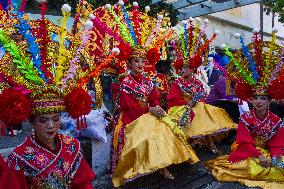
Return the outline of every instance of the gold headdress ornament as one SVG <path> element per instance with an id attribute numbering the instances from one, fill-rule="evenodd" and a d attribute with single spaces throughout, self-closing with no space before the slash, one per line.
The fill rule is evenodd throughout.
<path id="1" fill-rule="evenodd" d="M 141 47 L 134 47 L 132 50 L 132 52 L 129 58 L 142 58 L 140 57 L 145 58 L 147 54 L 145 49 Z"/>
<path id="2" fill-rule="evenodd" d="M 245 45 L 244 37 L 237 33 L 236 32 L 235 37 L 239 39 L 241 44 L 241 49 L 234 53 L 230 52 L 227 45 L 223 44 L 222 47 L 224 48 L 226 55 L 230 57 L 230 60 L 228 70 L 231 79 L 235 80 L 237 84 L 235 90 L 236 95 L 241 99 L 245 100 L 250 98 L 256 95 L 268 95 L 275 99 L 284 99 L 284 77 L 283 62 L 284 50 L 282 46 L 276 44 L 276 34 L 278 30 L 275 28 L 273 28 L 272 33 L 272 39 L 269 41 L 262 41 L 260 38 L 259 29 L 253 29 L 253 43 Z"/>

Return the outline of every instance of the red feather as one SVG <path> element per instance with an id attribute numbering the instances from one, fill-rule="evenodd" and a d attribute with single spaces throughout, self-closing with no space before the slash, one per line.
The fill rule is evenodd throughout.
<path id="1" fill-rule="evenodd" d="M 251 98 L 252 96 L 252 90 L 249 84 L 242 82 L 237 82 L 235 88 L 235 93 L 238 98 L 242 100 L 247 100 Z"/>
<path id="2" fill-rule="evenodd" d="M 119 44 L 118 47 L 120 51 L 119 55 L 116 57 L 122 61 L 124 61 L 128 59 L 131 55 L 132 53 L 132 49 L 129 43 L 123 43 L 123 42 Z"/>
<path id="3" fill-rule="evenodd" d="M 160 59 L 160 53 L 158 49 L 156 48 L 152 48 L 148 50 L 146 57 L 149 63 L 150 64 L 154 66 Z"/>
<path id="4" fill-rule="evenodd" d="M 66 108 L 66 109 L 72 118 L 78 118 L 84 115 L 86 115 L 90 113 L 91 112 L 91 108 L 92 100 L 90 96 L 86 91 L 81 88 L 77 88 L 73 90 L 66 96 L 65 100 Z"/>
<path id="5" fill-rule="evenodd" d="M 0 120 L 4 121 L 6 123 L 11 126 L 12 125 L 18 124 L 27 119 L 31 114 L 31 105 L 29 100 L 28 97 L 24 95 L 21 91 L 16 90 L 12 88 L 8 88 L 4 90 L 0 96 Z"/>
<path id="6" fill-rule="evenodd" d="M 269 96 L 273 99 L 277 100 L 281 100 L 284 99 L 284 81 L 282 80 L 274 80 L 274 82 L 273 80 L 269 86 L 268 91 Z"/>

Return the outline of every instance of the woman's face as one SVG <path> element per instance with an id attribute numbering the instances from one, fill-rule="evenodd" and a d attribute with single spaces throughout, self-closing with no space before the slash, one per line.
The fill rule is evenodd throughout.
<path id="1" fill-rule="evenodd" d="M 266 111 L 269 107 L 270 101 L 268 97 L 269 96 L 256 96 L 251 100 L 253 101 L 251 101 L 255 110 L 258 111 L 262 112 Z"/>
<path id="2" fill-rule="evenodd" d="M 130 69 L 133 74 L 139 74 L 143 73 L 145 65 L 146 60 L 143 58 L 131 58 L 129 61 L 129 65 Z"/>
<path id="3" fill-rule="evenodd" d="M 184 66 L 182 69 L 182 70 L 181 74 L 183 78 L 188 78 L 192 76 L 193 75 L 193 71 L 190 67 Z"/>
<path id="4" fill-rule="evenodd" d="M 60 115 L 59 113 L 55 113 L 53 114 L 46 114 L 40 115 L 35 117 L 33 121 L 34 130 L 37 137 L 44 142 L 45 141 L 49 141 L 55 138 L 56 135 L 60 127 Z"/>

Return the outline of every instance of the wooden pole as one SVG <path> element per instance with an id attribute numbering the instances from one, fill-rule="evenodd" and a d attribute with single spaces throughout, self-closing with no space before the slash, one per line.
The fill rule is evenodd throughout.
<path id="1" fill-rule="evenodd" d="M 263 17 L 264 7 L 263 0 L 261 0 L 260 3 L 260 30 L 261 38 L 263 41 Z"/>

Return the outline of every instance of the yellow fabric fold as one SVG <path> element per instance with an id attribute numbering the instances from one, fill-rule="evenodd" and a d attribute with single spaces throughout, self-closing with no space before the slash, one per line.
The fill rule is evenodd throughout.
<path id="1" fill-rule="evenodd" d="M 183 130 L 187 138 L 191 138 L 213 134 L 219 131 L 224 131 L 236 128 L 236 125 L 226 112 L 224 109 L 200 102 L 198 102 L 193 109 L 194 114 L 195 112 L 195 116 L 193 119 L 191 123 L 191 124 L 187 126 L 189 127 L 183 128 Z M 168 112 L 169 116 L 174 120 L 179 121 L 186 109 L 185 106 L 175 106 L 177 107 L 172 107 Z"/>
<path id="2" fill-rule="evenodd" d="M 113 136 L 113 146 L 115 150 L 117 150 L 118 142 L 119 134 L 120 130 L 123 125 L 123 123 L 121 119 L 122 119 L 122 114 L 121 114 L 118 120 L 118 122 L 115 128 Z"/>
<path id="3" fill-rule="evenodd" d="M 238 182 L 245 185 L 249 187 L 260 187 L 266 189 L 284 189 L 284 169 L 282 169 L 275 167 L 264 168 L 259 164 L 259 160 L 255 158 L 250 158 L 246 160 L 233 164 L 227 161 L 228 156 L 221 156 L 213 160 L 207 161 L 205 164 L 207 168 L 211 171 L 213 176 L 219 181 L 230 182 Z M 269 154 L 263 150 L 260 150 L 269 158 Z"/>
<path id="4" fill-rule="evenodd" d="M 126 126 L 125 133 L 126 138 L 124 147 L 121 153 L 121 155 L 113 176 L 112 181 L 114 186 L 118 187 L 128 180 L 138 176 L 148 174 L 172 164 L 177 164 L 185 161 L 189 161 L 192 163 L 199 161 L 193 149 L 180 137 L 174 134 L 170 126 L 163 121 L 158 119 L 149 113 L 147 113 L 137 119 L 130 124 Z"/>

